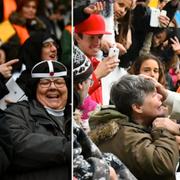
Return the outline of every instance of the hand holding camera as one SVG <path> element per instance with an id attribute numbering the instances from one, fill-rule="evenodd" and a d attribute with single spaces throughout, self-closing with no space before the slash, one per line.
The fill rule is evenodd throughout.
<path id="1" fill-rule="evenodd" d="M 100 61 L 100 62 L 96 68 L 94 72 L 96 76 L 97 79 L 100 79 L 106 76 L 114 70 L 119 64 L 120 60 L 118 59 L 119 53 L 119 49 L 114 46 L 109 49 L 109 53 L 108 56 L 103 59 L 103 61 Z"/>
<path id="2" fill-rule="evenodd" d="M 150 24 L 151 27 L 161 27 L 161 25 L 165 24 L 166 26 L 166 18 L 162 18 L 162 17 L 166 17 L 167 11 L 163 10 L 159 11 L 161 10 L 156 8 L 151 8 Z M 161 16 L 161 20 L 160 22 L 160 18 Z"/>
<path id="3" fill-rule="evenodd" d="M 119 54 L 119 49 L 115 46 L 111 47 L 109 50 L 108 57 L 111 57 L 118 61 L 120 60 L 118 60 Z"/>

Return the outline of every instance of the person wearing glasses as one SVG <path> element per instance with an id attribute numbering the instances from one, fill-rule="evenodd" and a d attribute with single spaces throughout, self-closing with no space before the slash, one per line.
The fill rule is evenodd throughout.
<path id="1" fill-rule="evenodd" d="M 51 179 L 56 180 L 62 179 L 67 180 L 71 178 L 71 108 L 68 100 L 67 71 L 66 67 L 61 62 L 49 60 L 50 61 L 42 61 L 38 63 L 32 68 L 30 81 L 28 83 L 27 90 L 28 101 L 22 101 L 11 105 L 6 109 L 5 114 L 2 119 L 6 120 L 13 143 L 13 148 L 14 154 L 11 165 L 8 172 L 6 174 L 4 179 L 13 179 L 22 180 L 27 179 L 40 180 L 38 179 L 49 180 Z"/>

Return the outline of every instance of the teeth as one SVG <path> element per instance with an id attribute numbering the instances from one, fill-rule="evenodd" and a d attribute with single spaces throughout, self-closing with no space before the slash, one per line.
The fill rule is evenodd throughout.
<path id="1" fill-rule="evenodd" d="M 51 98 L 58 98 L 58 95 L 49 95 L 46 97 Z"/>

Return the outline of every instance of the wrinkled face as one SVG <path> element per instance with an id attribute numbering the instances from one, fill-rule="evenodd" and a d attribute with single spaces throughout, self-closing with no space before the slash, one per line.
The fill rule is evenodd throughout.
<path id="1" fill-rule="evenodd" d="M 40 79 L 40 80 L 37 87 L 36 93 L 36 97 L 37 99 L 43 106 L 48 107 L 52 109 L 56 109 L 56 110 L 64 108 L 67 102 L 68 91 L 67 88 L 64 78 L 42 78 L 44 79 Z"/>
<path id="2" fill-rule="evenodd" d="M 27 2 L 22 8 L 21 12 L 22 16 L 26 19 L 34 19 L 37 11 L 37 7 L 36 2 L 32 0 L 32 1 Z"/>
<path id="3" fill-rule="evenodd" d="M 155 90 L 154 92 L 149 93 L 145 96 L 143 104 L 141 106 L 141 111 L 142 109 L 141 116 L 143 117 L 144 121 L 148 121 L 146 122 L 149 126 L 152 123 L 153 119 L 157 117 L 161 117 L 166 115 L 166 110 L 162 104 L 162 95 L 158 94 Z"/>
<path id="4" fill-rule="evenodd" d="M 153 47 L 157 47 L 164 43 L 166 39 L 167 35 L 166 32 L 162 32 L 158 33 L 153 36 L 152 43 Z"/>
<path id="5" fill-rule="evenodd" d="M 76 40 L 78 44 L 78 46 L 81 50 L 82 51 L 86 54 L 89 58 L 94 57 L 96 56 L 100 49 L 100 45 L 101 41 L 103 35 L 99 34 L 101 35 L 86 35 L 84 33 L 82 38 L 77 35 L 76 38 Z"/>
<path id="6" fill-rule="evenodd" d="M 114 9 L 115 19 L 121 19 L 126 15 L 127 11 L 131 9 L 133 4 L 133 1 L 131 0 L 115 0 L 114 5 Z"/>
<path id="7" fill-rule="evenodd" d="M 142 63 L 142 64 L 140 68 L 140 74 L 144 74 L 148 76 L 152 77 L 158 81 L 159 79 L 159 66 L 157 62 L 158 61 L 156 61 L 152 59 L 148 59 L 146 60 Z"/>
<path id="8" fill-rule="evenodd" d="M 42 61 L 43 60 L 57 60 L 57 44 L 54 42 L 47 42 L 43 43 L 41 54 Z"/>

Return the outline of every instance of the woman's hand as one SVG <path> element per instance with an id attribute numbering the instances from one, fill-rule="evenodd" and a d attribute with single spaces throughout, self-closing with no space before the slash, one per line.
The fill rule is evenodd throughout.
<path id="1" fill-rule="evenodd" d="M 175 36 L 174 38 L 170 38 L 170 40 L 172 43 L 171 47 L 172 46 L 174 52 L 178 55 L 180 55 L 180 44 L 179 39 Z"/>
<path id="2" fill-rule="evenodd" d="M 97 2 L 93 4 L 91 4 L 85 8 L 84 9 L 84 13 L 89 14 L 98 14 L 104 10 L 105 6 L 105 1 L 101 2 Z"/>
<path id="3" fill-rule="evenodd" d="M 162 28 L 163 27 L 168 27 L 168 26 L 170 22 L 170 20 L 168 16 L 160 15 L 159 18 L 159 22 Z"/>

